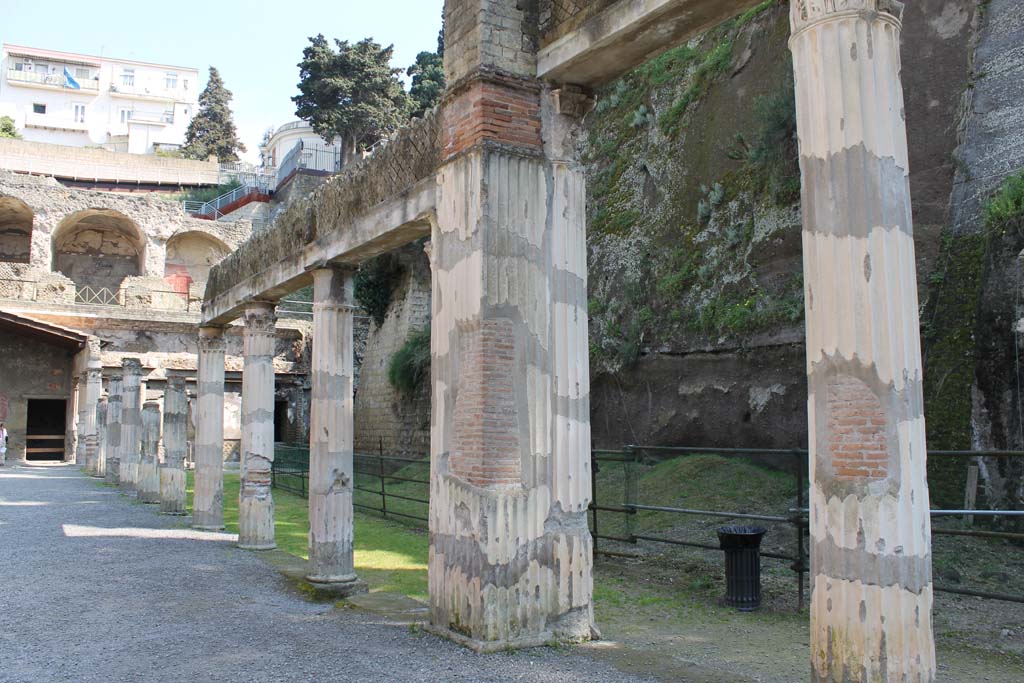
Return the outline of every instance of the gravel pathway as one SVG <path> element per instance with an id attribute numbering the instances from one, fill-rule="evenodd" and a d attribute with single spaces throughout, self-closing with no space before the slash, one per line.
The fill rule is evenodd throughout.
<path id="1" fill-rule="evenodd" d="M 181 528 L 181 519 L 165 517 L 90 480 L 70 466 L 0 468 L 0 681 L 7 683 L 66 681 L 84 682 L 159 681 L 432 681 L 628 682 L 650 680 L 628 676 L 579 649 L 546 649 L 482 656 L 368 613 L 307 602 L 296 595 L 277 572 L 254 554 L 236 549 L 225 534 L 197 534 Z"/>

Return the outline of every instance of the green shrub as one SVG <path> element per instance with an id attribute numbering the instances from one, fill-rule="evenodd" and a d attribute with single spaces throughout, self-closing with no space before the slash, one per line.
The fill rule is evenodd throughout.
<path id="1" fill-rule="evenodd" d="M 1024 168 L 1006 179 L 1000 189 L 986 204 L 984 212 L 986 226 L 992 229 L 999 229 L 1004 227 L 1010 222 L 1017 219 L 1024 218 Z"/>
<path id="2" fill-rule="evenodd" d="M 404 273 L 404 269 L 398 258 L 390 254 L 384 254 L 362 264 L 355 278 L 355 299 L 379 327 L 383 324 L 390 304 L 393 291 Z"/>
<path id="3" fill-rule="evenodd" d="M 182 194 L 181 199 L 184 201 L 208 202 L 241 186 L 241 181 L 235 180 L 221 185 L 211 187 L 192 189 Z"/>
<path id="4" fill-rule="evenodd" d="M 391 358 L 388 369 L 388 381 L 405 398 L 412 398 L 420 387 L 423 381 L 429 377 L 431 360 L 430 351 L 430 340 L 431 336 L 430 327 L 412 332 L 404 344 Z"/>

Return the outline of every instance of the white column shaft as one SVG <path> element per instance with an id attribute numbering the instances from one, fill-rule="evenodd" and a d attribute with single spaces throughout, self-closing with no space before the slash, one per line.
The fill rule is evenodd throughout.
<path id="1" fill-rule="evenodd" d="M 252 550 L 262 550 L 276 547 L 274 539 L 274 510 L 271 489 L 271 471 L 274 454 L 274 425 L 273 421 L 275 324 L 274 305 L 267 303 L 254 303 L 247 306 L 244 315 L 242 422 L 241 458 L 242 462 L 239 507 L 239 547 Z"/>
<path id="2" fill-rule="evenodd" d="M 225 344 L 222 327 L 205 327 L 200 329 L 198 345 L 199 349 L 197 387 L 196 431 L 194 452 L 195 464 L 195 481 L 193 511 L 193 527 L 198 529 L 213 530 L 223 529 L 223 434 L 224 416 Z"/>
<path id="3" fill-rule="evenodd" d="M 186 476 L 184 465 L 187 448 L 187 396 L 185 390 L 184 378 L 177 376 L 169 376 L 165 387 L 162 437 L 164 446 L 164 460 L 159 471 L 160 509 L 162 514 L 181 515 L 186 514 Z"/>

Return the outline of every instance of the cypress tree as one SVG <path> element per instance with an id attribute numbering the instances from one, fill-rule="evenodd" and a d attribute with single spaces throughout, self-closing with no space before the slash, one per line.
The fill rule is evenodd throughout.
<path id="1" fill-rule="evenodd" d="M 186 133 L 186 143 L 182 151 L 185 157 L 195 159 L 205 159 L 211 155 L 216 155 L 220 161 L 238 161 L 238 152 L 245 152 L 246 148 L 238 138 L 229 104 L 233 95 L 225 86 L 216 67 L 210 66 L 208 83 L 199 97 L 199 110 L 190 123 Z"/>

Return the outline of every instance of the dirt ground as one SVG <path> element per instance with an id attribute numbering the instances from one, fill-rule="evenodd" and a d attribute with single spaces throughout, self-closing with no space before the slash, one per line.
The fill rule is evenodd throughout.
<path id="1" fill-rule="evenodd" d="M 722 681 L 780 683 L 807 680 L 809 673 L 809 633 L 807 609 L 797 613 L 794 575 L 782 563 L 767 564 L 763 583 L 764 605 L 760 612 L 744 614 L 717 604 L 725 583 L 720 554 L 690 550 L 636 560 L 604 557 L 596 562 L 595 610 L 604 641 L 587 646 L 628 674 L 645 673 L 658 680 L 709 683 Z M 940 681 L 1014 683 L 1024 680 L 1024 605 L 943 594 L 936 595 L 935 624 Z"/>

